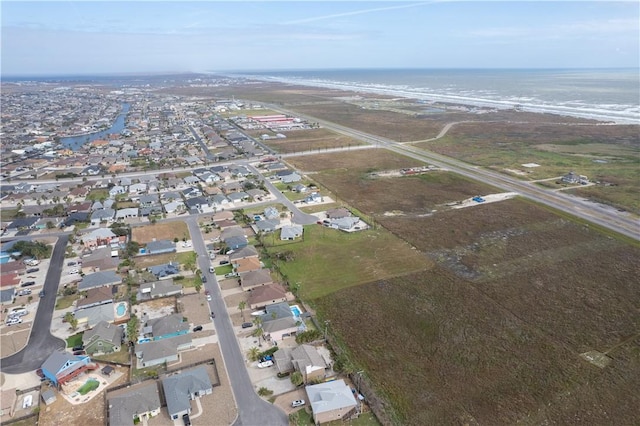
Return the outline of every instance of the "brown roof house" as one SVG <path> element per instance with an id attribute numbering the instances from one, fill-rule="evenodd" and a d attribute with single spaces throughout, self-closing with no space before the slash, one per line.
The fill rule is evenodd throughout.
<path id="1" fill-rule="evenodd" d="M 256 309 L 261 308 L 267 305 L 287 301 L 287 293 L 282 285 L 275 283 L 256 287 L 252 289 L 248 298 L 248 304 L 251 309 Z"/>
<path id="2" fill-rule="evenodd" d="M 246 291 L 255 287 L 273 284 L 273 280 L 270 273 L 271 272 L 267 269 L 252 270 L 254 271 L 245 272 L 240 274 L 240 278 L 242 289 Z"/>
<path id="3" fill-rule="evenodd" d="M 251 258 L 246 258 L 233 261 L 232 262 L 233 267 L 236 272 L 240 274 L 241 273 L 253 271 L 261 269 L 262 267 L 260 260 L 256 256 Z"/>

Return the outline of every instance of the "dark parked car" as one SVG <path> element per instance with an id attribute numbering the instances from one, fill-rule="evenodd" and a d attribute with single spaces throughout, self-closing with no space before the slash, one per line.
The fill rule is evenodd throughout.
<path id="1" fill-rule="evenodd" d="M 230 263 L 228 260 L 223 260 L 218 263 L 221 265 L 226 265 Z"/>
<path id="2" fill-rule="evenodd" d="M 45 291 L 43 290 L 42 289 L 39 293 L 39 297 L 44 297 L 45 295 Z"/>
<path id="3" fill-rule="evenodd" d="M 207 279 L 205 275 L 202 275 L 201 279 L 203 283 L 206 283 L 207 281 Z"/>
<path id="4" fill-rule="evenodd" d="M 202 330 L 203 328 L 203 326 L 201 325 L 199 325 L 193 328 L 193 332 L 197 332 Z"/>
<path id="5" fill-rule="evenodd" d="M 68 266 L 75 266 L 76 264 L 76 262 L 70 261 L 72 262 L 68 262 L 67 265 Z"/>
<path id="6" fill-rule="evenodd" d="M 80 351 L 84 349 L 84 346 L 82 345 L 77 345 L 79 346 L 75 346 L 71 349 L 75 352 L 76 351 Z"/>
<path id="7" fill-rule="evenodd" d="M 39 268 L 31 268 L 26 270 L 26 273 L 34 273 L 39 271 Z"/>
<path id="8" fill-rule="evenodd" d="M 29 282 L 25 282 L 21 284 L 21 287 L 26 287 L 35 285 L 35 281 L 27 281 Z"/>
<path id="9" fill-rule="evenodd" d="M 183 421 L 185 426 L 191 426 L 191 422 L 190 419 L 189 414 L 184 414 L 183 417 Z"/>
<path id="10" fill-rule="evenodd" d="M 242 328 L 249 328 L 253 326 L 253 323 L 249 322 L 246 322 L 242 324 Z"/>

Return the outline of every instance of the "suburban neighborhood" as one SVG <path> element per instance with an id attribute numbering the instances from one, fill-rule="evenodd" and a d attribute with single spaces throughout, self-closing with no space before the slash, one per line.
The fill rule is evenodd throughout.
<path id="1" fill-rule="evenodd" d="M 4 161 L 1 206 L 13 214 L 2 216 L 1 330 L 3 367 L 2 424 L 30 418 L 59 419 L 82 411 L 82 406 L 100 407 L 105 424 L 211 424 L 212 415 L 221 420 L 218 424 L 230 424 L 238 417 L 224 363 L 221 320 L 228 318 L 245 368 L 255 393 L 285 415 L 304 410 L 315 424 L 355 418 L 368 408 L 355 383 L 333 370 L 332 349 L 325 344 L 326 324 L 320 324 L 263 248 L 264 239 L 289 245 L 304 240 L 305 228 L 322 226 L 335 232 L 356 232 L 369 228 L 366 222 L 343 206 L 304 214 L 298 208 L 334 203 L 306 174 L 292 168 L 259 143 L 272 137 L 287 138 L 283 132 L 316 126 L 286 115 L 260 115 L 261 107 L 228 100 L 200 102 L 156 98 L 140 89 L 109 92 L 100 98 L 73 98 L 86 113 L 60 121 L 45 108 L 63 103 L 71 95 L 66 91 L 42 91 L 39 116 L 31 109 L 31 124 L 23 123 L 23 100 L 9 96 L 3 102 Z M 52 309 L 49 330 L 54 350 L 36 353 L 40 360 L 30 372 L 11 361 L 32 344 L 30 338 L 47 303 Z M 65 146 L 65 137 L 106 129 L 126 115 L 126 127 L 80 144 Z M 248 109 L 254 113 L 222 119 L 221 113 Z M 266 133 L 256 139 L 243 132 L 262 128 Z"/>

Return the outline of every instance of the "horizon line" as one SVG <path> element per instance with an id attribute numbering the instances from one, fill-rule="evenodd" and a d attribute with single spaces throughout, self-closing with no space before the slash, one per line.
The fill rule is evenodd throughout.
<path id="1" fill-rule="evenodd" d="M 338 67 L 316 68 L 292 68 L 270 69 L 229 69 L 213 70 L 191 71 L 184 70 L 180 71 L 129 71 L 74 73 L 40 73 L 36 74 L 26 73 L 17 73 L 5 74 L 0 72 L 0 82 L 6 78 L 14 79 L 21 78 L 66 78 L 75 77 L 79 78 L 94 77 L 121 77 L 152 76 L 224 74 L 276 73 L 289 72 L 324 71 L 387 70 L 467 70 L 471 71 L 476 70 L 551 70 L 640 70 L 640 66 L 614 67 L 448 67 Z"/>

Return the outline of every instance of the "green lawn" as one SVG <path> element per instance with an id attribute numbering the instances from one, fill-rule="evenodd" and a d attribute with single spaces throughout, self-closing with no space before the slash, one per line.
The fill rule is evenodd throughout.
<path id="1" fill-rule="evenodd" d="M 175 281 L 176 284 L 180 284 L 184 287 L 195 287 L 198 283 L 198 285 L 202 285 L 201 275 L 196 274 L 192 277 L 188 277 L 183 279 L 184 280 Z"/>
<path id="2" fill-rule="evenodd" d="M 231 264 L 226 265 L 220 266 L 215 268 L 215 274 L 218 275 L 224 275 L 228 273 L 231 273 L 233 269 Z"/>
<path id="3" fill-rule="evenodd" d="M 69 308 L 78 297 L 77 295 L 68 295 L 70 296 L 65 296 L 58 298 L 56 302 L 55 309 L 58 310 Z"/>
<path id="4" fill-rule="evenodd" d="M 418 271 L 424 269 L 430 262 L 406 243 L 382 228 L 352 233 L 348 233 L 316 225 L 311 225 L 304 228 L 304 239 L 294 243 L 281 241 L 276 238 L 266 238 L 264 242 L 273 261 L 278 267 L 283 276 L 291 285 L 300 284 L 300 296 L 304 299 L 314 299 L 348 287 Z M 278 253 L 282 253 L 282 259 L 287 257 L 293 261 L 278 259 Z"/>
<path id="5" fill-rule="evenodd" d="M 127 348 L 125 344 L 120 351 L 108 354 L 100 355 L 91 358 L 97 361 L 101 361 L 101 360 L 121 363 L 126 364 L 130 364 L 130 355 Z"/>
<path id="6" fill-rule="evenodd" d="M 106 189 L 94 189 L 87 195 L 86 199 L 89 200 L 93 201 L 110 198 L 109 197 L 109 191 Z"/>
<path id="7" fill-rule="evenodd" d="M 77 392 L 82 395 L 84 395 L 98 388 L 99 387 L 99 383 L 97 380 L 93 379 L 89 379 L 86 383 L 79 388 L 78 388 Z"/>
<path id="8" fill-rule="evenodd" d="M 81 332 L 74 335 L 73 335 L 66 339 L 67 345 L 67 347 L 71 348 L 82 345 L 82 342 L 83 332 Z"/>

